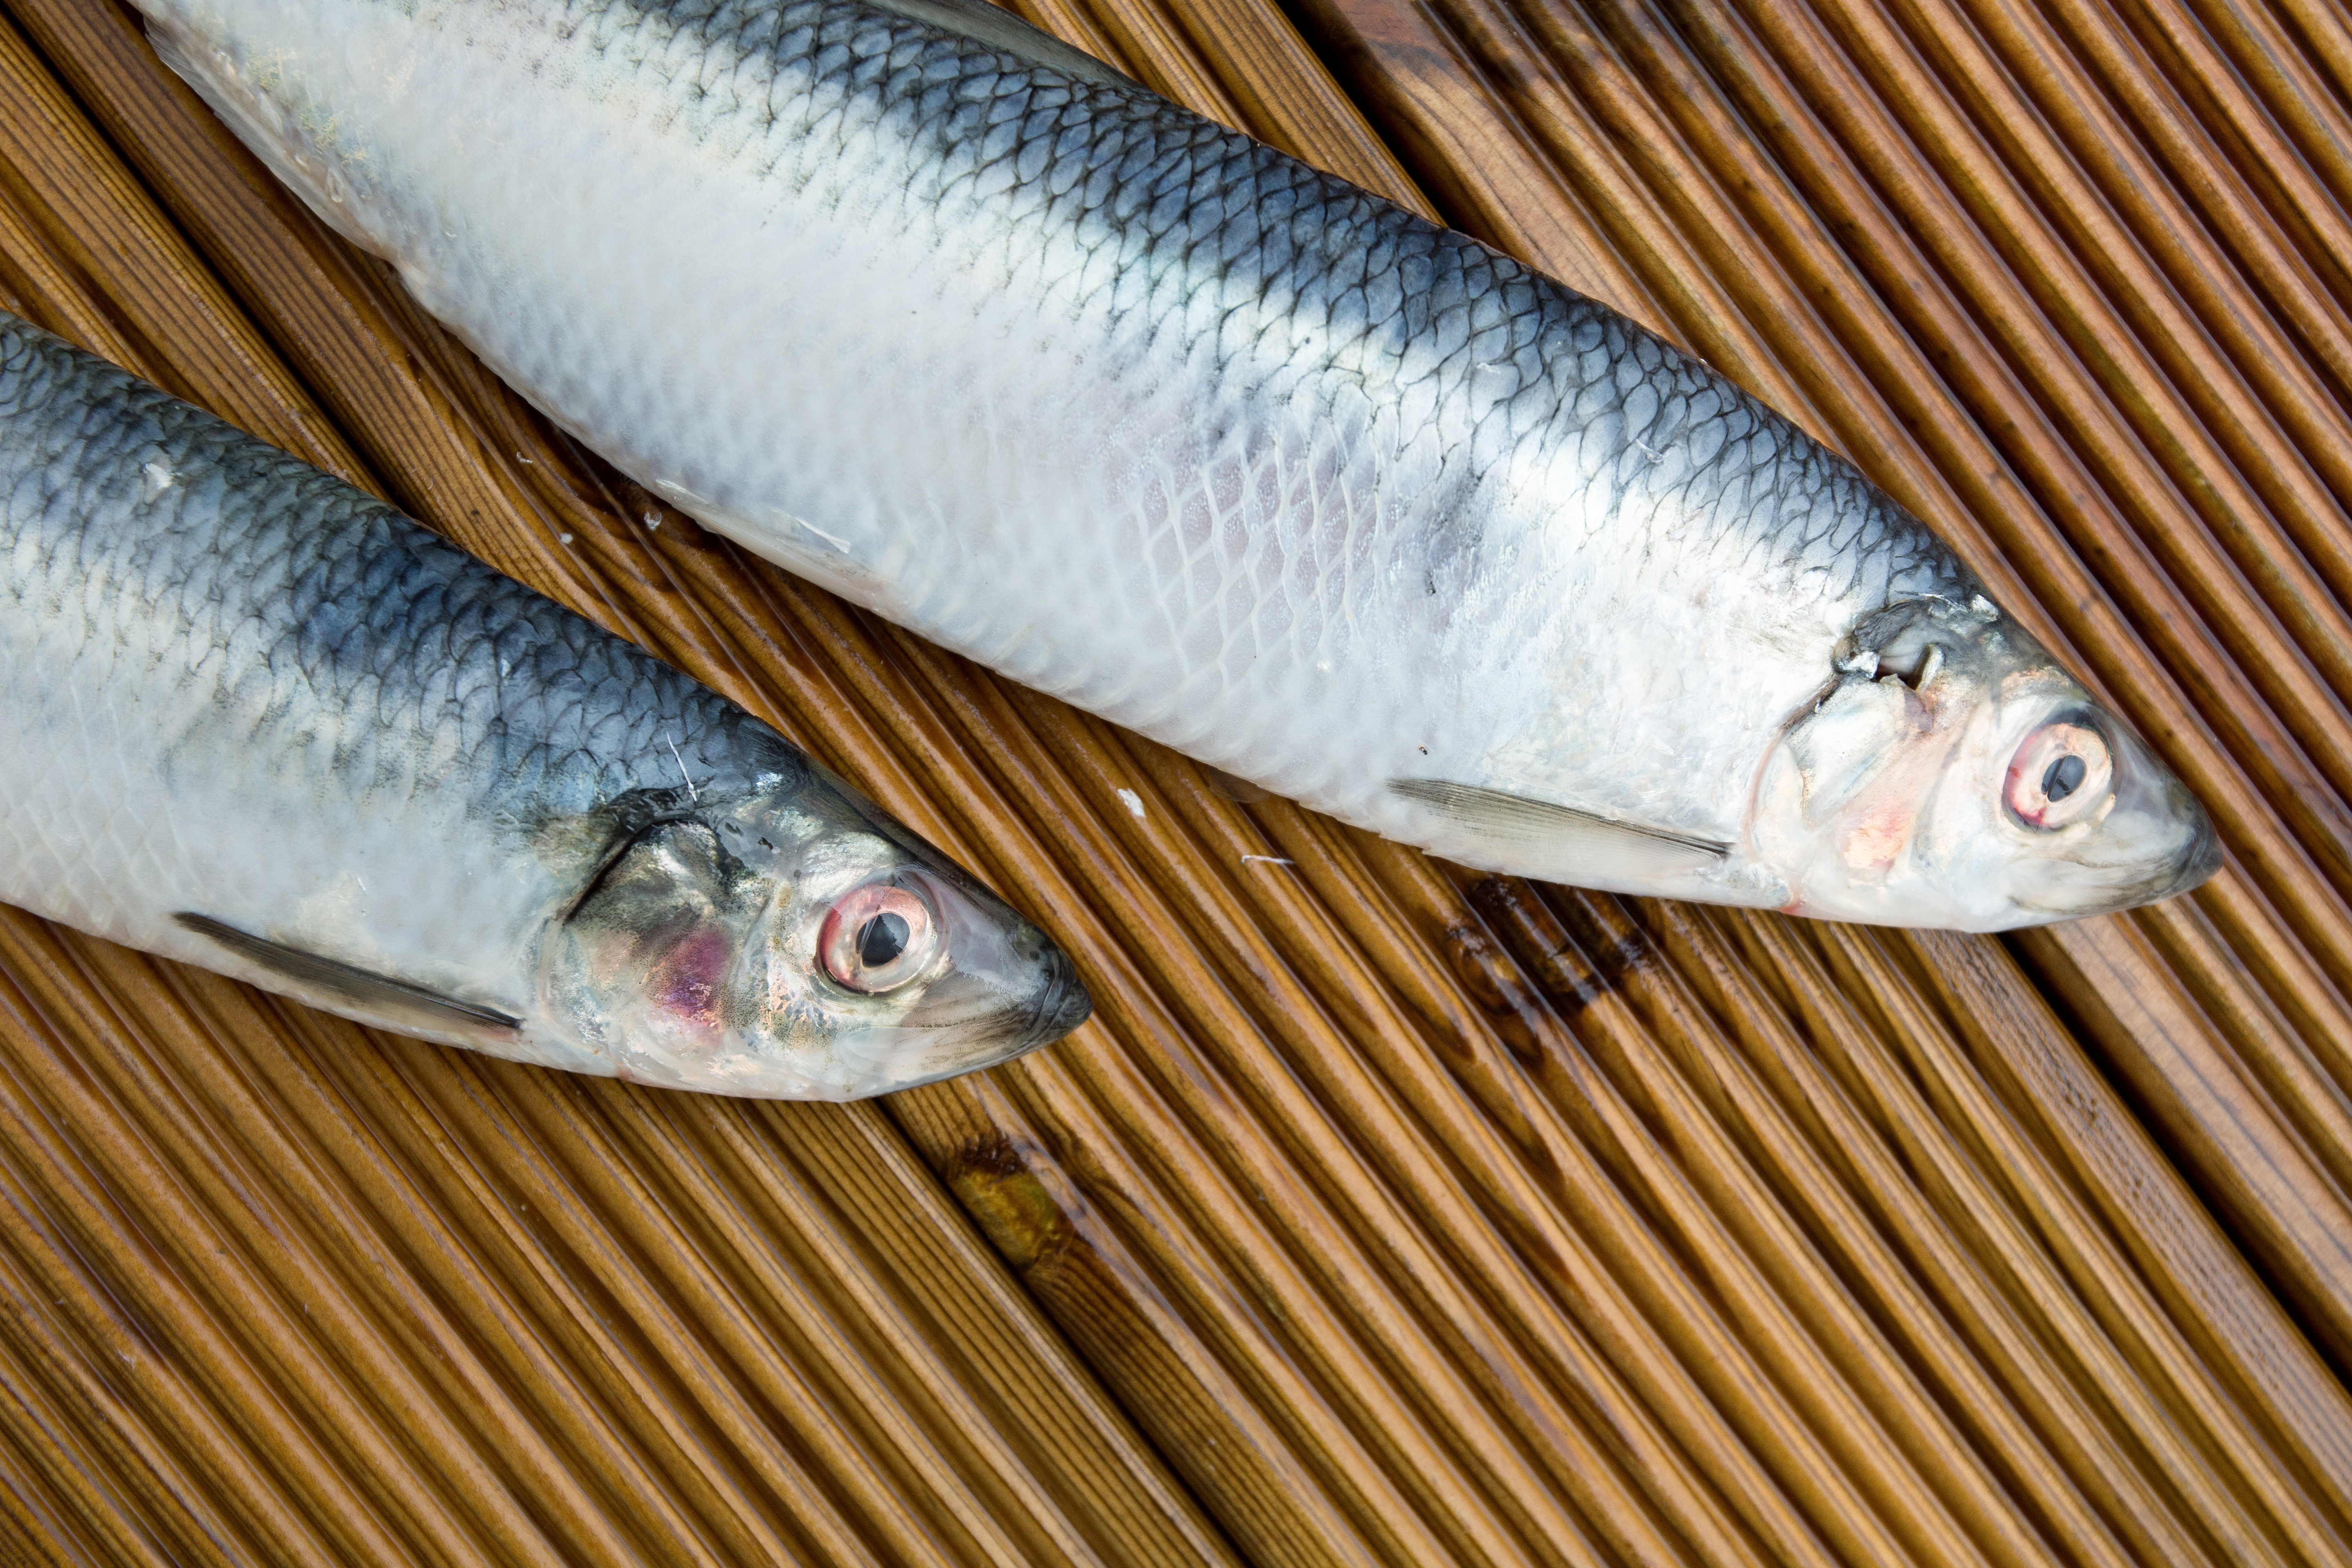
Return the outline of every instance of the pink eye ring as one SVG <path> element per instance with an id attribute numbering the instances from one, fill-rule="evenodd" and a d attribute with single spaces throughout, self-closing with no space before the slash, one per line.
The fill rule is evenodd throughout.
<path id="1" fill-rule="evenodd" d="M 2003 796 L 2011 814 L 2025 826 L 2043 830 L 2056 830 L 2095 815 L 2110 796 L 2113 782 L 2111 755 L 2106 742 L 2096 730 L 2082 724 L 2060 721 L 2043 725 L 2028 735 L 2016 752 L 2007 774 Z"/>
<path id="2" fill-rule="evenodd" d="M 857 888 L 837 900 L 826 914 L 818 936 L 817 957 L 826 974 L 841 985 L 862 994 L 878 994 L 898 988 L 929 972 L 940 946 L 938 923 L 929 906 L 911 891 L 885 882 Z"/>

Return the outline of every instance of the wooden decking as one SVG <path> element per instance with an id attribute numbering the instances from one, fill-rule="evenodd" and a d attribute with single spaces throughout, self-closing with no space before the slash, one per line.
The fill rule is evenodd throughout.
<path id="1" fill-rule="evenodd" d="M 161 66 L 112 0 L 0 0 L 0 301 L 360 484 L 759 710 L 1037 915 L 1078 957 L 1098 1012 L 1072 1041 L 1004 1069 L 855 1108 L 747 1105 L 545 1074 L 372 1033 L 0 911 L 0 1563 L 2336 1563 L 2352 1549 L 2352 20 L 2324 0 L 1042 0 L 1024 12 L 1177 99 L 1530 259 L 1680 340 L 1841 447 L 1945 534 L 2190 781 L 2221 822 L 2231 864 L 2192 900 L 2003 942 L 1822 926 L 1472 877 L 1271 800 L 1237 805 L 1184 760 L 977 670 L 745 558 L 570 447 L 277 186 Z"/>

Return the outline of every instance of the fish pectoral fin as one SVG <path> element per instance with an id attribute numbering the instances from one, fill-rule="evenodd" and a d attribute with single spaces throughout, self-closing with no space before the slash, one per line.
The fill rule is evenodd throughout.
<path id="1" fill-rule="evenodd" d="M 1588 875 L 1617 880 L 1644 879 L 1706 868 L 1721 862 L 1732 847 L 1729 844 L 1554 803 L 1444 780 L 1392 779 L 1387 786 L 1392 794 L 1426 809 L 1503 853 L 1516 847 L 1540 851 L 1545 865 L 1573 865 Z"/>
<path id="2" fill-rule="evenodd" d="M 1104 85 L 1134 87 L 1139 85 L 1104 62 L 1036 27 L 989 0 L 866 0 L 869 5 L 962 37 L 1080 79 Z"/>
<path id="3" fill-rule="evenodd" d="M 347 1008 L 423 1031 L 472 1037 L 510 1035 L 520 1028 L 523 1020 L 499 1009 L 454 998 L 426 988 L 254 935 L 205 915 L 182 910 L 171 917 L 180 928 L 205 938 L 282 980 L 290 993 L 330 1007 Z"/>

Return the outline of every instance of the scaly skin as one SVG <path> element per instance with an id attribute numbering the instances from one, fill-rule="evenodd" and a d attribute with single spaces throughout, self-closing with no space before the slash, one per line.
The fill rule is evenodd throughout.
<path id="1" fill-rule="evenodd" d="M 1832 650 L 1865 616 L 1908 601 L 1972 602 L 1981 588 L 1950 550 L 1844 462 L 1710 370 L 1625 319 L 1481 246 L 1052 50 L 1013 51 L 862 0 L 141 0 L 165 56 L 331 222 L 397 264 L 408 288 L 555 420 L 711 526 L 953 648 L 1309 805 L 1479 866 L 1743 903 L 1800 903 L 1801 869 L 1760 858 L 1750 813 L 1773 748 L 1835 678 Z M 1706 864 L 1595 868 L 1589 841 L 1488 833 L 1392 788 L 1399 780 L 1462 784 L 1731 847 Z"/>
<path id="2" fill-rule="evenodd" d="M 549 1065 L 667 1079 L 693 1078 L 696 1065 L 633 1060 L 646 1048 L 550 1003 L 543 987 L 546 933 L 568 919 L 631 834 L 646 823 L 782 799 L 852 822 L 829 836 L 894 863 L 909 858 L 858 821 L 861 809 L 769 727 L 693 680 L 441 542 L 381 502 L 3 313 L 0 317 L 0 898 L 93 933 L 299 992 L 174 919 L 188 913 L 522 1020 L 520 1030 L 486 1035 L 310 997 L 357 1016 Z M 798 1071 L 824 1088 L 820 1029 L 803 1028 Z"/>

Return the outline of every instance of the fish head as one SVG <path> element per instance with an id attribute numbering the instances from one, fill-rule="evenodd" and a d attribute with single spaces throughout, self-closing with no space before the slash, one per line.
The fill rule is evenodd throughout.
<path id="1" fill-rule="evenodd" d="M 668 794 L 621 812 L 594 879 L 541 945 L 541 991 L 550 1016 L 633 1082 L 758 1098 L 848 1100 L 892 1091 L 1001 1063 L 1066 1036 L 1088 1016 L 1092 1003 L 1067 957 L 1042 932 L 931 847 L 825 771 L 802 762 L 729 800 L 709 787 L 684 802 Z"/>
<path id="2" fill-rule="evenodd" d="M 2127 726 L 2107 710 L 2026 633 L 1979 595 L 1962 605 L 1940 598 L 1906 602 L 1866 618 L 1836 648 L 1834 682 L 1786 728 L 1759 774 L 1748 837 L 1757 859 L 1787 881 L 1790 912 L 1884 924 L 1991 931 L 2119 910 L 2193 889 L 2220 866 L 2221 847 L 2202 807 Z"/>

